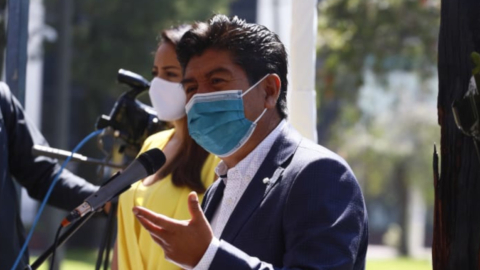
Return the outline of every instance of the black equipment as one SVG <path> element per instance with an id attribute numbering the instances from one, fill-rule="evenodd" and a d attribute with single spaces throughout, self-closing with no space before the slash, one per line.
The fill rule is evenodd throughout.
<path id="1" fill-rule="evenodd" d="M 81 217 L 90 212 L 93 212 L 103 208 L 106 203 L 125 191 L 130 188 L 131 185 L 141 179 L 153 174 L 163 166 L 166 160 L 165 156 L 161 150 L 157 148 L 154 148 L 142 154 L 136 159 L 122 172 L 117 173 L 106 182 L 103 185 L 99 190 L 87 198 L 86 198 L 84 202 L 70 213 L 62 222 L 63 227 L 67 226 L 71 222 Z"/>
<path id="2" fill-rule="evenodd" d="M 128 146 L 133 147 L 138 152 L 146 138 L 150 135 L 165 129 L 166 124 L 158 119 L 156 113 L 153 108 L 142 103 L 135 98 L 144 91 L 149 89 L 150 83 L 140 75 L 127 70 L 119 69 L 117 79 L 121 83 L 128 85 L 132 88 L 120 96 L 116 102 L 109 115 L 103 115 L 98 118 L 96 125 L 97 129 L 111 127 L 114 131 L 115 136 L 120 137 Z"/>

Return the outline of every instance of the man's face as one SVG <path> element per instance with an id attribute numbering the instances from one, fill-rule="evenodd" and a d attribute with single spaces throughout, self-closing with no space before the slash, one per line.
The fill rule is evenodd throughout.
<path id="1" fill-rule="evenodd" d="M 184 77 L 182 83 L 187 95 L 187 103 L 195 93 L 208 93 L 227 90 L 247 90 L 250 86 L 246 73 L 242 68 L 233 62 L 230 53 L 226 51 L 220 51 L 212 49 L 208 49 L 202 55 L 198 56 L 192 57 L 186 67 Z M 262 85 L 258 85 L 243 97 L 245 114 L 246 118 L 253 121 L 261 114 L 265 107 L 264 105 L 265 93 L 259 89 Z"/>

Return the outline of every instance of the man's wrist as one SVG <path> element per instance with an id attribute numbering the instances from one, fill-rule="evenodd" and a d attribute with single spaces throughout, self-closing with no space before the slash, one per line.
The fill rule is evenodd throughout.
<path id="1" fill-rule="evenodd" d="M 200 260 L 195 267 L 194 267 L 190 270 L 205 270 L 209 269 L 210 266 L 220 245 L 220 241 L 215 237 L 213 237 L 207 249 Z"/>

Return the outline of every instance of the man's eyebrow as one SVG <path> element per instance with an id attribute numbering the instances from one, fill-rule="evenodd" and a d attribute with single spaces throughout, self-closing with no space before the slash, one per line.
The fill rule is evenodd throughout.
<path id="1" fill-rule="evenodd" d="M 232 74 L 231 71 L 223 67 L 219 67 L 217 68 L 216 68 L 212 70 L 205 74 L 205 77 L 208 78 L 215 74 L 216 73 L 228 73 L 230 75 Z"/>
<path id="2" fill-rule="evenodd" d="M 217 73 L 226 73 L 229 75 L 231 75 L 232 74 L 230 70 L 226 68 L 222 67 L 218 67 L 210 71 L 205 74 L 205 78 L 208 78 Z M 183 85 L 189 83 L 195 82 L 196 80 L 192 78 L 183 78 L 180 83 Z"/>

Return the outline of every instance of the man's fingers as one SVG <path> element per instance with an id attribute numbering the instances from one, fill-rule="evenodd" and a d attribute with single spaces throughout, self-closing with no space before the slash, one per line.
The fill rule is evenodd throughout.
<path id="1" fill-rule="evenodd" d="M 167 238 L 168 233 L 164 229 L 159 226 L 158 226 L 143 216 L 139 214 L 136 217 L 144 228 L 149 232 L 153 240 L 165 250 L 165 249 L 169 247 L 169 245 L 165 239 L 166 236 Z"/>
<path id="2" fill-rule="evenodd" d="M 188 197 L 188 204 L 190 213 L 191 215 L 193 223 L 194 222 L 198 220 L 206 220 L 204 216 L 204 214 L 199 203 L 198 197 L 196 192 L 191 192 Z"/>
<path id="3" fill-rule="evenodd" d="M 150 223 L 155 224 L 160 227 L 166 230 L 168 230 L 174 225 L 178 223 L 177 221 L 164 215 L 158 214 L 149 210 L 145 208 L 137 206 L 133 208 L 133 212 L 137 217 L 143 217 L 144 219 L 149 221 Z"/>
<path id="4" fill-rule="evenodd" d="M 165 250 L 165 249 L 170 246 L 169 245 L 165 240 L 158 235 L 151 232 L 150 233 L 150 234 L 153 240 Z"/>
<path id="5" fill-rule="evenodd" d="M 145 216 L 137 215 L 136 216 L 137 220 L 139 221 L 144 228 L 152 234 L 153 234 L 157 235 L 161 233 L 163 229 L 144 217 Z"/>

